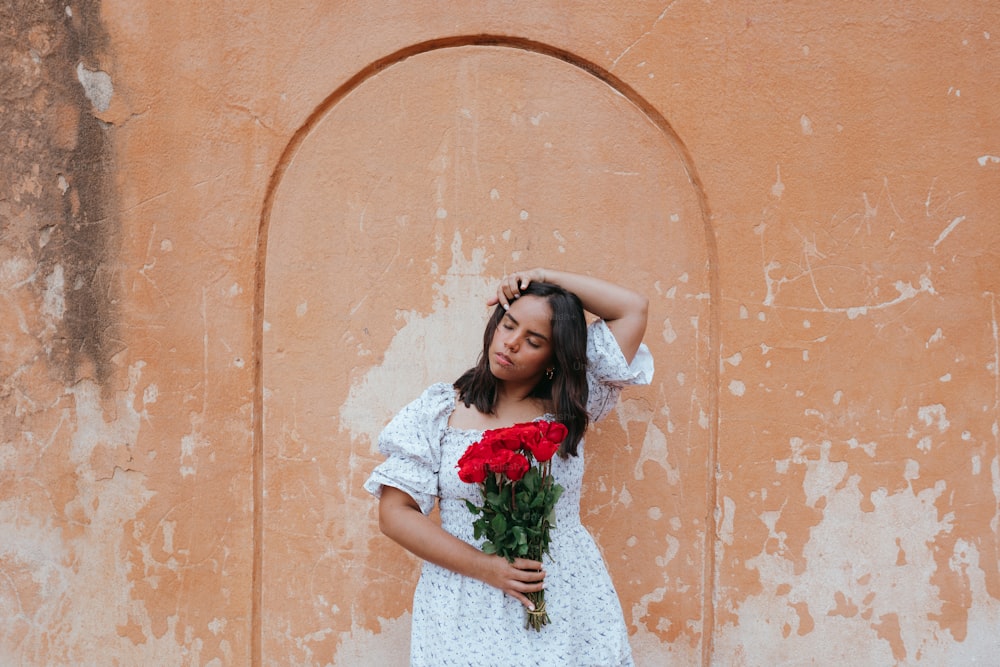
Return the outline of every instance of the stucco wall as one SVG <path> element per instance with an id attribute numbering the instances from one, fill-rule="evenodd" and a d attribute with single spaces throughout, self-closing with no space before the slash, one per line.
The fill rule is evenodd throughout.
<path id="1" fill-rule="evenodd" d="M 658 361 L 656 384 L 633 393 L 589 439 L 584 518 L 600 543 L 620 592 L 638 664 L 988 664 L 1000 651 L 1000 336 L 998 332 L 1000 164 L 1000 8 L 973 1 L 910 3 L 514 3 L 158 3 L 142 1 L 44 3 L 7 2 L 0 38 L 0 251 L 3 433 L 0 443 L 0 664 L 404 664 L 416 561 L 376 532 L 373 504 L 359 486 L 377 459 L 372 438 L 389 415 L 430 381 L 451 379 L 474 358 L 490 283 L 511 268 L 545 264 L 616 277 L 652 297 L 648 341 Z"/>

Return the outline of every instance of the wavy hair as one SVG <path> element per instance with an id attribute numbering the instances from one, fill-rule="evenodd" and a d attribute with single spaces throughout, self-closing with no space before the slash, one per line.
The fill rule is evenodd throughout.
<path id="1" fill-rule="evenodd" d="M 560 448 L 560 456 L 576 456 L 579 444 L 589 424 L 589 417 L 586 411 L 588 388 L 586 376 L 586 363 L 587 327 L 582 304 L 576 295 L 554 284 L 541 282 L 532 282 L 521 292 L 521 296 L 530 295 L 546 299 L 552 312 L 551 325 L 554 372 L 552 380 L 544 375 L 529 395 L 551 402 L 554 419 L 567 427 L 568 433 Z M 454 382 L 458 397 L 466 407 L 473 405 L 483 414 L 495 414 L 498 381 L 489 368 L 489 352 L 494 335 L 506 311 L 499 303 L 485 327 L 482 351 L 476 364 Z"/>

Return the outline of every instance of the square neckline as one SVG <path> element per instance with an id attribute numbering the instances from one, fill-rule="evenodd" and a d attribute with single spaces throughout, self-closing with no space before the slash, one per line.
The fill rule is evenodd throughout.
<path id="1" fill-rule="evenodd" d="M 457 394 L 457 390 L 452 387 L 453 391 L 451 392 L 449 397 L 450 405 L 447 419 L 445 425 L 445 430 L 457 433 L 475 433 L 482 434 L 490 430 L 496 430 L 510 427 L 523 422 L 516 422 L 504 426 L 500 426 L 482 429 L 478 428 L 465 428 L 451 425 L 450 421 L 457 407 L 458 401 Z M 554 414 L 546 412 L 530 420 L 531 422 L 542 421 L 553 421 Z"/>

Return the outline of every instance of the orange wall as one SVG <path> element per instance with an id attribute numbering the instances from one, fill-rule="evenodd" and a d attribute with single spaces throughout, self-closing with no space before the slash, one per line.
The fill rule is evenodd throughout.
<path id="1" fill-rule="evenodd" d="M 431 381 L 453 379 L 475 356 L 491 283 L 512 268 L 543 264 L 615 277 L 652 298 L 648 342 L 658 362 L 654 386 L 634 390 L 590 438 L 584 512 L 619 588 L 638 664 L 962 664 L 993 659 L 1000 616 L 1000 336 L 997 323 L 1000 259 L 994 230 L 1000 201 L 1000 10 L 984 3 L 601 3 L 355 3 L 346 7 L 278 3 L 238 9 L 220 2 L 173 4 L 121 0 L 44 7 L 23 2 L 3 51 L 5 131 L 0 179 L 3 430 L 0 446 L 0 664 L 404 664 L 416 561 L 377 533 L 373 502 L 359 487 L 375 463 L 374 436 L 390 415 Z"/>

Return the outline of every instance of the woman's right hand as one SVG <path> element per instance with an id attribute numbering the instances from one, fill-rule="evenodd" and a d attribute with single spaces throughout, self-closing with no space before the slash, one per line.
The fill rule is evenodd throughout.
<path id="1" fill-rule="evenodd" d="M 489 554 L 484 561 L 484 570 L 480 579 L 486 583 L 497 588 L 517 600 L 529 610 L 534 610 L 534 606 L 526 596 L 526 593 L 543 590 L 545 573 L 541 562 L 521 558 L 515 559 L 512 564 L 502 557 Z"/>
<path id="2" fill-rule="evenodd" d="M 503 277 L 499 282 L 496 293 L 487 300 L 487 306 L 491 307 L 499 304 L 503 306 L 505 310 L 509 308 L 511 302 L 517 299 L 521 294 L 521 290 L 527 288 L 531 282 L 546 282 L 546 271 L 540 267 L 535 269 L 513 272 Z"/>

